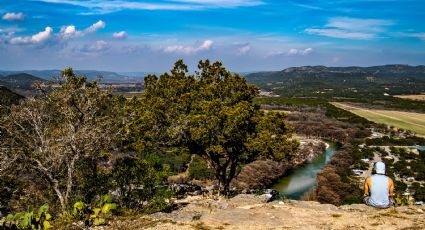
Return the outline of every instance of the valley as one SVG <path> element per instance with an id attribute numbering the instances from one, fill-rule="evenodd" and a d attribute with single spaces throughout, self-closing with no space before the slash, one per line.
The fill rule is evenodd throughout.
<path id="1" fill-rule="evenodd" d="M 339 206 L 362 203 L 362 184 L 365 177 L 371 174 L 374 161 L 383 160 L 388 166 L 388 175 L 396 181 L 397 205 L 411 205 L 425 200 L 424 150 L 410 151 L 409 146 L 425 146 L 425 106 L 423 102 L 389 95 L 394 93 L 419 94 L 424 92 L 422 67 L 394 66 L 376 67 L 387 73 L 382 75 L 365 71 L 361 68 L 338 68 L 312 67 L 289 68 L 270 78 L 268 73 L 252 73 L 247 75 L 247 81 L 254 81 L 262 93 L 253 97 L 248 104 L 259 111 L 258 115 L 268 119 L 263 129 L 279 123 L 289 135 L 280 137 L 287 146 L 276 147 L 278 155 L 265 157 L 260 154 L 271 153 L 261 149 L 276 145 L 270 137 L 260 135 L 252 144 L 257 157 L 245 156 L 234 167 L 234 178 L 227 189 L 233 194 L 241 194 L 249 197 L 250 202 L 256 199 L 252 194 L 265 192 L 264 196 L 290 203 L 289 199 L 312 201 Z M 167 75 L 160 75 L 169 83 L 157 86 L 156 92 L 140 82 L 124 81 L 107 82 L 102 80 L 98 86 L 94 84 L 88 87 L 98 87 L 98 93 L 110 92 L 114 100 L 102 106 L 114 106 L 113 113 L 103 118 L 113 123 L 115 116 L 123 116 L 130 127 L 134 124 L 132 136 L 126 136 L 126 141 L 134 142 L 129 149 L 108 153 L 108 158 L 98 158 L 104 168 L 102 174 L 117 177 L 127 176 L 127 167 L 140 167 L 133 164 L 148 164 L 144 161 L 133 163 L 133 159 L 146 159 L 153 162 L 142 167 L 151 167 L 157 179 L 146 178 L 152 187 L 161 186 L 164 190 L 151 189 L 152 193 L 165 197 L 157 210 L 165 210 L 179 204 L 180 199 L 192 199 L 197 195 L 210 196 L 222 191 L 217 184 L 217 173 L 206 156 L 202 157 L 182 145 L 153 148 L 156 144 L 151 137 L 164 138 L 168 141 L 173 140 L 162 135 L 176 135 L 182 127 L 180 117 L 175 117 L 175 113 L 202 112 L 210 111 L 209 118 L 205 114 L 193 116 L 184 119 L 193 119 L 195 126 L 184 132 L 195 132 L 193 137 L 199 138 L 198 133 L 212 129 L 214 136 L 226 135 L 208 123 L 228 112 L 217 112 L 218 105 L 212 106 L 209 101 L 201 104 L 195 99 L 207 91 L 189 87 L 190 78 L 171 78 Z M 25 73 L 0 77 L 3 115 L 10 113 L 10 108 L 26 99 L 18 94 L 40 101 L 44 97 L 31 86 L 38 81 L 49 93 L 65 89 L 63 83 L 36 77 Z M 176 124 L 167 131 L 157 129 L 166 124 L 163 119 L 176 119 Z M 397 85 L 405 80 L 416 87 L 402 88 Z M 187 93 L 184 98 L 174 96 L 186 90 L 193 90 L 197 93 Z M 202 214 L 202 223 L 208 223 L 208 215 Z M 131 124 L 127 122 L 137 118 L 144 121 Z M 117 167 L 123 167 L 124 173 L 113 171 Z M 235 73 L 234 80 L 246 81 Z M 404 74 L 412 74 L 412 68 L 414 77 L 406 79 Z M 196 129 L 206 121 L 206 128 Z M 170 191 L 173 195 L 162 194 L 161 191 Z M 187 102 L 195 104 L 183 109 Z M 155 116 L 165 112 L 170 113 L 165 116 Z M 141 138 L 143 142 L 138 142 L 132 138 Z M 176 84 L 175 80 L 188 82 Z M 190 110 L 191 106 L 203 108 Z M 214 164 L 224 163 L 224 158 Z M 58 97 L 54 100 L 63 100 L 67 98 Z M 10 136 L 8 140 L 13 140 L 17 136 Z M 394 68 L 403 70 L 394 73 Z M 217 141 L 230 139 L 221 137 Z M 163 87 L 170 87 L 162 93 Z M 145 147 L 154 153 L 147 153 Z M 241 131 L 240 127 L 231 132 Z M 165 91 L 172 96 L 164 96 Z M 190 137 L 186 135 L 176 140 Z M 309 206 L 315 203 L 302 203 Z M 128 113 L 130 106 L 134 111 Z M 181 87 L 178 92 L 174 87 Z M 25 106 L 25 103 L 15 107 Z"/>

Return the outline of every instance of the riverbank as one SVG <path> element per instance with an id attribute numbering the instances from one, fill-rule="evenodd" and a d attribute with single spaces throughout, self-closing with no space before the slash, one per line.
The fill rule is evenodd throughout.
<path id="1" fill-rule="evenodd" d="M 239 195 L 231 199 L 206 199 L 201 196 L 189 198 L 181 201 L 181 208 L 170 213 L 156 213 L 151 215 L 132 218 L 119 218 L 112 220 L 110 226 L 101 228 L 106 230 L 115 229 L 241 229 L 245 230 L 252 229 L 383 229 L 387 230 L 398 229 L 425 229 L 424 206 L 408 206 L 386 209 L 375 209 L 361 204 L 338 206 L 308 201 L 298 201 L 290 200 L 267 202 L 261 196 L 249 195 Z"/>
<path id="2" fill-rule="evenodd" d="M 316 156 L 322 154 L 326 149 L 326 143 L 320 139 L 314 138 L 308 138 L 304 136 L 296 136 L 296 138 L 300 140 L 300 149 L 290 162 L 285 163 L 268 160 L 258 160 L 244 166 L 242 170 L 232 183 L 233 186 L 241 190 L 246 189 L 259 189 L 269 187 L 285 174 L 289 170 L 299 167 Z"/>

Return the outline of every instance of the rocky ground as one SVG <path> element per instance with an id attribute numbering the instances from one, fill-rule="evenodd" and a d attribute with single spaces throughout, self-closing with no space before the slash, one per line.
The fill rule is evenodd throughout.
<path id="1" fill-rule="evenodd" d="M 425 229 L 425 206 L 408 206 L 385 209 L 376 209 L 360 204 L 342 206 L 338 207 L 331 205 L 308 201 L 294 201 L 290 200 L 266 202 L 269 198 L 265 195 L 258 196 L 245 194 L 237 196 L 231 199 L 213 199 L 200 196 L 192 197 L 179 201 L 182 207 L 170 213 L 158 213 L 146 216 L 114 219 L 109 227 L 102 227 L 102 229 L 206 229 L 309 229 L 381 229 L 387 230 L 396 229 Z"/>

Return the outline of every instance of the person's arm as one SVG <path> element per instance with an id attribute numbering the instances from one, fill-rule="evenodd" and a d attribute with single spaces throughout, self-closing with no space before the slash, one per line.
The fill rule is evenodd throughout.
<path id="1" fill-rule="evenodd" d="M 390 197 L 394 196 L 394 184 L 392 179 L 390 177 L 388 181 L 389 191 L 389 195 Z"/>
<path id="2" fill-rule="evenodd" d="M 367 178 L 366 179 L 364 185 L 364 194 L 365 196 L 369 196 L 370 189 L 371 185 L 371 178 L 369 177 Z"/>

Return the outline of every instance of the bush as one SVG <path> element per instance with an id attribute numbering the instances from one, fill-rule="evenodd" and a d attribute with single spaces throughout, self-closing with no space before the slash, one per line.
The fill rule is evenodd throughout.
<path id="1" fill-rule="evenodd" d="M 112 216 L 112 212 L 117 209 L 117 205 L 112 202 L 112 198 L 108 195 L 104 195 L 100 200 L 97 205 L 93 208 L 88 207 L 86 204 L 80 201 L 75 203 L 73 206 L 72 215 L 76 220 L 80 221 L 82 220 L 86 226 L 96 226 L 105 225 L 108 223 L 108 219 Z"/>
<path id="2" fill-rule="evenodd" d="M 195 156 L 189 167 L 189 177 L 190 179 L 203 180 L 210 180 L 215 178 L 215 174 L 214 173 L 208 166 L 207 162 L 202 158 L 198 156 Z"/>
<path id="3" fill-rule="evenodd" d="M 0 220 L 0 226 L 2 229 L 4 228 L 15 229 L 13 228 L 22 229 L 30 229 L 39 230 L 48 229 L 52 227 L 49 221 L 51 219 L 51 215 L 48 213 L 49 207 L 46 203 L 45 205 L 41 206 L 37 209 L 29 208 L 27 212 L 21 212 L 14 214 L 10 214 L 6 217 Z"/>
<path id="4" fill-rule="evenodd" d="M 119 195 L 118 199 L 122 205 L 130 208 L 142 210 L 153 206 L 158 207 L 160 202 L 164 203 L 167 198 L 169 198 L 169 194 L 164 191 L 158 185 L 163 184 L 168 173 L 162 169 L 157 163 L 158 158 L 152 155 L 142 159 L 135 157 L 127 157 L 119 159 L 115 164 L 112 174 L 114 186 Z"/>

